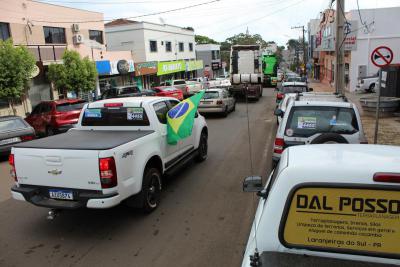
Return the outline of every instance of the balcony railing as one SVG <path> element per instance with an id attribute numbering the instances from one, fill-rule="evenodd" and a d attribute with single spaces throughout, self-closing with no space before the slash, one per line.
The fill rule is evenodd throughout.
<path id="1" fill-rule="evenodd" d="M 62 55 L 63 57 L 64 52 L 67 48 L 67 46 L 65 45 L 27 45 L 28 50 L 34 55 L 37 61 L 46 62 L 53 62 L 62 60 Z"/>

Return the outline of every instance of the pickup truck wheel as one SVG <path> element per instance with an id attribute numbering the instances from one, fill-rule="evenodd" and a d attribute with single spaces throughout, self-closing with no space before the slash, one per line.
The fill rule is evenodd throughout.
<path id="1" fill-rule="evenodd" d="M 45 132 L 46 136 L 51 136 L 55 134 L 55 132 L 51 126 L 47 126 L 46 129 L 46 134 Z"/>
<path id="2" fill-rule="evenodd" d="M 141 208 L 144 213 L 149 213 L 153 211 L 158 207 L 160 202 L 161 184 L 161 175 L 158 169 L 151 167 L 145 171 L 145 173 L 142 186 L 142 190 L 140 194 L 141 196 L 140 198 L 142 202 L 142 206 Z"/>
<path id="3" fill-rule="evenodd" d="M 370 85 L 368 91 L 370 92 L 374 92 L 375 90 L 375 83 L 374 83 Z"/>
<path id="4" fill-rule="evenodd" d="M 196 161 L 201 162 L 207 159 L 208 145 L 208 138 L 207 134 L 203 131 L 201 134 L 199 144 L 198 150 L 198 154 L 196 158 Z"/>

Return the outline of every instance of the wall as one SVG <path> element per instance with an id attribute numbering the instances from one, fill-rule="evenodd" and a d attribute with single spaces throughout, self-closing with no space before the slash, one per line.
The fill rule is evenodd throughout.
<path id="1" fill-rule="evenodd" d="M 400 25 L 400 7 L 393 7 L 391 8 L 361 10 L 361 15 L 364 21 L 366 21 L 367 25 L 374 21 L 376 22 L 369 27 L 370 32 L 366 31 L 362 29 L 358 31 L 357 42 L 357 50 L 351 52 L 352 60 L 350 66 L 350 91 L 355 91 L 358 77 L 358 65 L 367 65 L 367 75 L 372 75 L 378 73 L 378 67 L 372 64 L 370 57 L 372 52 L 376 47 L 384 45 L 389 46 L 393 51 L 394 55 L 394 59 L 392 63 L 400 63 L 400 33 L 398 27 L 395 25 Z M 355 9 L 350 12 L 352 20 L 357 20 L 361 27 L 361 24 L 358 13 Z"/>

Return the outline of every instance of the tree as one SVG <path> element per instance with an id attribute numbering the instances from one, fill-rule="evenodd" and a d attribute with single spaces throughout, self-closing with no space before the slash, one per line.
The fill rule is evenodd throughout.
<path id="1" fill-rule="evenodd" d="M 18 98 L 25 94 L 28 87 L 28 83 L 34 70 L 36 60 L 32 54 L 30 54 L 27 48 L 23 46 L 14 46 L 12 40 L 10 39 L 6 41 L 0 40 L 0 98 L 6 98 L 11 105 L 15 115 L 15 111 L 13 107 L 13 99 Z"/>
<path id="2" fill-rule="evenodd" d="M 227 42 L 232 45 L 248 45 L 255 44 L 259 45 L 263 48 L 267 47 L 267 43 L 266 41 L 262 39 L 261 35 L 257 34 L 252 35 L 243 33 L 240 33 L 226 39 L 226 43 Z"/>
<path id="3" fill-rule="evenodd" d="M 287 43 L 286 43 L 288 50 L 293 50 L 299 47 L 300 47 L 300 42 L 297 40 L 293 39 L 289 39 Z"/>
<path id="4" fill-rule="evenodd" d="M 218 42 L 206 36 L 200 35 L 195 35 L 195 40 L 196 44 L 219 44 Z"/>
<path id="5" fill-rule="evenodd" d="M 58 89 L 62 91 L 64 95 L 68 92 L 74 91 L 78 95 L 79 91 L 86 92 L 94 90 L 96 85 L 97 70 L 94 62 L 90 61 L 88 57 L 82 59 L 79 53 L 75 51 L 66 50 L 63 56 L 63 64 L 51 64 L 49 67 L 48 78 L 54 85 Z"/>

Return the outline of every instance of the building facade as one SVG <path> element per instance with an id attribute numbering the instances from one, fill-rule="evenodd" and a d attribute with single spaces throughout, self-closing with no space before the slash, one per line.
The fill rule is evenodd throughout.
<path id="1" fill-rule="evenodd" d="M 148 88 L 165 80 L 172 79 L 176 79 L 191 78 L 195 76 L 195 70 L 204 68 L 200 61 L 196 61 L 194 31 L 190 28 L 185 28 L 163 24 L 165 25 L 147 22 L 140 22 L 122 19 L 118 19 L 104 25 L 106 28 L 107 50 L 112 51 L 118 50 L 131 52 L 135 62 L 145 71 L 137 71 L 135 75 L 144 88 Z"/>
<path id="2" fill-rule="evenodd" d="M 26 112 L 30 112 L 33 107 L 41 101 L 61 98 L 68 96 L 59 95 L 58 91 L 53 89 L 47 79 L 47 72 L 49 64 L 62 64 L 62 57 L 65 50 L 75 50 L 83 57 L 88 57 L 94 61 L 108 61 L 117 62 L 121 60 L 132 61 L 132 57 L 130 53 L 125 51 L 107 52 L 104 33 L 103 14 L 101 13 L 83 10 L 27 0 L 1 0 L 1 6 L 7 9 L 0 11 L 0 38 L 4 40 L 10 38 L 13 40 L 14 45 L 24 45 L 36 58 L 38 70 L 37 75 L 33 78 L 29 89 L 26 95 L 22 97 L 20 105 L 16 105 L 16 110 L 12 110 L 4 105 L 0 107 L 0 115 L 16 114 L 24 117 Z"/>
<path id="3" fill-rule="evenodd" d="M 221 60 L 220 45 L 214 44 L 197 44 L 196 47 L 196 54 L 197 58 L 203 61 L 204 65 L 204 71 L 200 70 L 197 71 L 197 76 L 200 77 L 214 78 L 225 75 Z"/>

